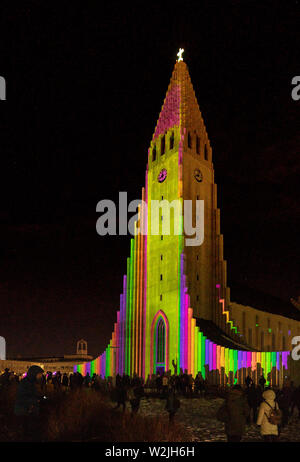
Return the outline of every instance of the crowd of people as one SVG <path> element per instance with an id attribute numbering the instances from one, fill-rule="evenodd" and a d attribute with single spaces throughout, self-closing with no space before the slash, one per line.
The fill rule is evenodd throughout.
<path id="1" fill-rule="evenodd" d="M 132 417 L 139 411 L 141 398 L 159 397 L 166 400 L 165 409 L 169 415 L 169 420 L 171 424 L 179 408 L 181 397 L 199 397 L 206 396 L 213 391 L 217 396 L 221 396 L 226 399 L 217 414 L 217 418 L 224 423 L 228 441 L 236 442 L 241 440 L 247 424 L 255 423 L 260 426 L 261 434 L 265 441 L 276 441 L 296 409 L 300 420 L 300 387 L 294 387 L 293 382 L 287 383 L 280 389 L 271 389 L 267 384 L 263 374 L 256 385 L 249 375 L 246 379 L 244 386 L 236 385 L 231 387 L 219 388 L 214 387 L 205 380 L 199 372 L 195 378 L 181 369 L 179 375 L 168 372 L 149 376 L 146 380 L 137 376 L 117 375 L 113 381 L 112 377 L 102 378 L 96 374 L 90 376 L 89 372 L 84 376 L 80 373 L 45 372 L 38 366 L 31 366 L 27 372 L 22 378 L 7 369 L 0 376 L 0 393 L 4 392 L 14 382 L 18 384 L 14 412 L 22 424 L 25 436 L 38 431 L 38 418 L 41 401 L 53 392 L 68 392 L 83 388 L 91 388 L 110 396 L 111 400 L 116 403 L 115 409 L 121 408 L 124 413 L 128 402 Z"/>
<path id="2" fill-rule="evenodd" d="M 248 375 L 245 381 L 245 386 L 244 390 L 240 385 L 234 385 L 228 392 L 224 403 L 219 410 L 216 417 L 225 424 L 225 431 L 229 442 L 237 442 L 241 441 L 247 424 L 254 423 L 260 427 L 260 432 L 264 441 L 269 442 L 277 442 L 281 432 L 284 427 L 288 425 L 290 417 L 293 415 L 296 408 L 298 412 L 298 419 L 300 419 L 300 387 L 295 387 L 293 382 L 286 382 L 284 386 L 280 389 L 267 386 L 264 376 L 260 377 L 258 385 L 257 386 Z"/>

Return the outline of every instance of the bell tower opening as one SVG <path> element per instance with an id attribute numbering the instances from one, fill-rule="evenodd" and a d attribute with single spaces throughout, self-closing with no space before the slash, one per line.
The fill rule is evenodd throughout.
<path id="1" fill-rule="evenodd" d="M 86 356 L 88 353 L 87 346 L 87 342 L 83 339 L 82 339 L 77 342 L 77 350 L 76 354 L 80 356 Z"/>

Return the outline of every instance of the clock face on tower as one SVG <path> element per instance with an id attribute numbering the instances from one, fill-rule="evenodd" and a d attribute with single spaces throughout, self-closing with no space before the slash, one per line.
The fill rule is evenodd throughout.
<path id="1" fill-rule="evenodd" d="M 159 174 L 158 177 L 158 182 L 162 183 L 165 180 L 167 176 L 167 171 L 166 169 L 162 169 Z"/>
<path id="2" fill-rule="evenodd" d="M 203 175 L 201 171 L 199 170 L 201 169 L 195 169 L 194 172 L 194 178 L 195 178 L 197 182 L 202 182 L 203 178 Z"/>

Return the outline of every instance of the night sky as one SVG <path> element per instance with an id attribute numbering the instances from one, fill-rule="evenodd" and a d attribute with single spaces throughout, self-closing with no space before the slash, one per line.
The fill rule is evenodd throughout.
<path id="1" fill-rule="evenodd" d="M 77 339 L 86 338 L 91 354 L 100 354 L 109 340 L 116 316 L 129 247 L 130 236 L 98 236 L 96 232 L 96 203 L 102 199 L 118 199 L 118 191 L 128 191 L 128 200 L 140 198 L 144 179 L 148 148 L 169 82 L 179 46 L 185 49 L 184 58 L 187 64 L 213 149 L 213 157 L 228 271 L 228 285 L 240 284 L 288 301 L 290 297 L 300 295 L 299 233 L 300 103 L 291 99 L 291 79 L 300 73 L 299 39 L 300 35 L 299 2 L 180 2 L 143 2 L 138 10 L 125 1 L 99 7 L 99 1 L 87 3 L 25 1 L 0 3 L 0 75 L 6 78 L 8 100 L 0 102 L 1 201 L 0 206 L 0 334 L 6 338 L 8 356 L 51 355 L 74 353 Z"/>

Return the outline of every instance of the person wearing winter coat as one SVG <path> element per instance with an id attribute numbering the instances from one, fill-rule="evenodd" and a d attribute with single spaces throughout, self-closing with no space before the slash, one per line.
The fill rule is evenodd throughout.
<path id="1" fill-rule="evenodd" d="M 19 384 L 17 391 L 14 412 L 21 424 L 22 430 L 22 439 L 26 441 L 38 441 L 40 436 L 39 433 L 40 431 L 39 418 L 41 394 L 38 390 L 38 384 L 40 384 L 43 372 L 44 372 L 42 368 L 36 365 L 29 367 L 26 375 Z"/>
<path id="2" fill-rule="evenodd" d="M 295 407 L 298 411 L 298 418 L 300 421 L 300 386 L 298 386 L 298 387 L 294 389 L 292 397 L 291 410 L 291 415 L 293 415 Z"/>
<path id="3" fill-rule="evenodd" d="M 62 379 L 62 386 L 66 388 L 68 387 L 69 383 L 69 379 L 67 374 L 65 373 L 64 372 Z"/>
<path id="4" fill-rule="evenodd" d="M 116 398 L 117 404 L 115 408 L 116 409 L 118 409 L 121 405 L 123 408 L 123 412 L 125 412 L 126 407 L 127 393 L 126 388 L 123 382 L 121 380 L 116 388 Z"/>
<path id="5" fill-rule="evenodd" d="M 262 390 L 264 390 L 266 382 L 266 380 L 263 374 L 262 374 L 259 380 L 259 385 L 260 385 Z"/>
<path id="6" fill-rule="evenodd" d="M 279 410 L 278 404 L 275 400 L 276 396 L 273 390 L 269 389 L 264 392 L 262 396 L 263 397 L 263 401 L 260 406 L 258 413 L 257 425 L 261 426 L 260 427 L 260 431 L 261 435 L 265 441 L 270 442 L 274 442 L 278 440 L 278 425 L 272 424 L 269 420 L 272 410 Z"/>
<path id="7" fill-rule="evenodd" d="M 293 390 L 290 386 L 286 385 L 285 385 L 279 393 L 277 398 L 278 404 L 282 412 L 282 422 L 281 427 L 283 428 L 288 424 L 290 413 L 290 407 L 292 402 Z"/>
<path id="8" fill-rule="evenodd" d="M 239 385 L 235 385 L 229 392 L 225 403 L 219 410 L 217 414 L 217 419 L 225 423 L 225 433 L 226 433 L 228 442 L 240 442 L 245 431 L 246 424 L 249 414 L 250 410 L 248 404 L 247 399 Z"/>
<path id="9" fill-rule="evenodd" d="M 174 417 L 180 406 L 180 402 L 178 398 L 176 397 L 175 388 L 170 386 L 169 387 L 169 388 L 166 401 L 166 409 L 169 414 L 169 422 L 171 425 L 174 421 Z"/>
<path id="10" fill-rule="evenodd" d="M 162 385 L 163 395 L 166 396 L 168 390 L 169 378 L 166 373 L 165 373 L 162 378 Z"/>
<path id="11" fill-rule="evenodd" d="M 138 411 L 140 406 L 140 401 L 142 396 L 141 387 L 140 385 L 132 386 L 128 389 L 128 399 L 130 403 L 131 407 L 131 416 L 135 415 Z"/>
<path id="12" fill-rule="evenodd" d="M 10 383 L 10 375 L 9 368 L 5 368 L 5 372 L 1 375 L 0 376 L 0 388 L 4 388 L 3 389 L 8 387 Z"/>
<path id="13" fill-rule="evenodd" d="M 253 413 L 253 420 L 254 424 L 257 421 L 258 413 L 257 411 L 262 400 L 262 396 L 261 389 L 260 387 L 256 387 L 254 383 L 253 382 L 249 388 L 248 387 L 247 393 L 248 405 L 249 403 L 250 413 L 252 409 Z M 250 422 L 250 415 L 249 416 L 249 424 Z"/>

